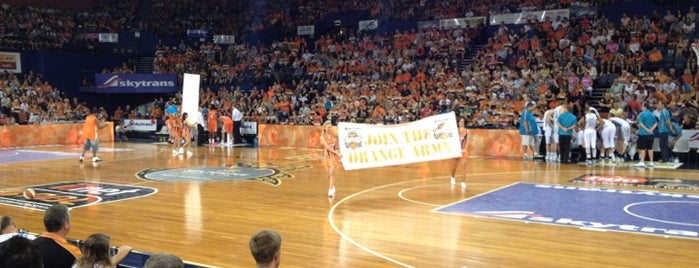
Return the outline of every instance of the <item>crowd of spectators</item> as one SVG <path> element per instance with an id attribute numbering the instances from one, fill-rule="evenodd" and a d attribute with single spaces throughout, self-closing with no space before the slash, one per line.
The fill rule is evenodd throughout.
<path id="1" fill-rule="evenodd" d="M 62 9 L 27 5 L 23 6 L 16 6 L 5 3 L 0 6 L 0 48 L 21 51 L 71 50 L 78 47 L 88 49 L 96 47 L 98 38 L 97 33 L 118 33 L 124 31 L 150 32 L 159 35 L 184 35 L 189 29 L 204 30 L 211 34 L 235 35 L 239 38 L 253 32 L 266 31 L 281 35 L 288 35 L 296 32 L 296 26 L 314 24 L 333 14 L 350 11 L 360 11 L 368 19 L 416 21 L 460 17 L 481 16 L 523 11 L 584 6 L 603 1 L 575 1 L 567 0 L 549 1 L 533 0 L 461 1 L 451 0 L 447 1 L 425 0 L 342 1 L 308 0 L 274 1 L 257 0 L 253 1 L 231 1 L 217 0 L 197 1 L 191 0 L 177 1 L 155 0 L 146 4 L 133 0 L 106 0 L 96 2 L 85 9 Z"/>
<path id="2" fill-rule="evenodd" d="M 632 122 L 640 109 L 636 102 L 663 101 L 679 109 L 678 116 L 687 128 L 695 128 L 699 77 L 695 58 L 689 44 L 694 42 L 696 14 L 691 8 L 687 13 L 668 13 L 664 16 L 632 17 L 624 15 L 620 21 L 612 22 L 603 16 L 595 17 L 547 18 L 543 21 L 532 20 L 520 27 L 502 24 L 470 63 L 460 68 L 472 47 L 472 36 L 483 33 L 480 29 L 460 30 L 428 29 L 379 35 L 322 36 L 312 44 L 306 44 L 303 39 L 277 41 L 269 47 L 243 44 L 226 48 L 211 44 L 202 44 L 198 50 L 182 44 L 177 50 L 166 50 L 163 60 L 156 59 L 156 69 L 174 71 L 200 71 L 204 76 L 204 84 L 233 84 L 242 76 L 266 77 L 273 81 L 280 81 L 280 68 L 291 68 L 292 78 L 263 89 L 254 88 L 249 92 L 223 87 L 218 92 L 208 91 L 202 99 L 205 104 L 217 103 L 227 110 L 232 101 L 253 121 L 288 124 L 318 124 L 331 113 L 336 120 L 389 124 L 410 121 L 437 113 L 453 111 L 470 118 L 469 124 L 476 127 L 510 128 L 515 126 L 518 114 L 527 102 L 537 103 L 536 113 L 541 114 L 566 99 L 572 103 L 575 114 L 581 115 L 586 104 L 597 106 L 604 113 L 621 109 Z M 599 101 L 593 94 L 594 88 L 600 88 L 605 97 Z"/>
<path id="3" fill-rule="evenodd" d="M 74 10 L 32 6 L 28 5 L 20 7 L 4 3 L 0 7 L 0 46 L 3 50 L 22 51 L 40 51 L 73 50 L 79 48 L 93 48 L 98 40 L 98 33 L 116 33 L 122 30 L 135 29 L 136 24 L 135 15 L 138 1 L 128 0 L 130 1 L 106 0 L 101 4 L 93 6 L 87 10 Z"/>
<path id="4" fill-rule="evenodd" d="M 151 254 L 139 252 L 135 254 L 132 247 L 123 245 L 118 247 L 111 246 L 109 235 L 102 233 L 94 233 L 83 241 L 67 239 L 72 227 L 72 219 L 69 207 L 64 204 L 54 204 L 44 211 L 43 220 L 45 231 L 39 235 L 30 234 L 25 229 L 19 229 L 12 217 L 5 215 L 0 215 L 0 266 L 7 267 L 40 268 L 44 267 L 63 268 L 121 267 L 120 263 L 130 254 L 149 255 L 146 260 L 142 255 L 130 260 L 130 266 L 136 261 L 141 261 L 144 268 L 184 268 L 185 264 L 182 259 L 172 254 L 165 253 Z M 248 244 L 252 256 L 258 267 L 278 267 L 281 260 L 281 253 L 282 239 L 280 234 L 273 230 L 262 230 L 251 236 Z"/>
<path id="5" fill-rule="evenodd" d="M 48 81 L 44 81 L 41 75 L 31 71 L 24 75 L 7 72 L 0 73 L 0 125 L 35 124 L 82 120 L 89 112 L 89 108 L 85 102 L 79 102 L 77 98 L 70 99 L 60 90 L 52 86 Z"/>
<path id="6" fill-rule="evenodd" d="M 18 229 L 16 224 L 11 217 L 3 215 L 0 230 L 0 264 L 4 267 L 15 267 L 38 268 L 44 267 L 71 268 L 120 267 L 119 263 L 132 253 L 133 247 L 127 246 L 111 247 L 109 234 L 97 233 L 91 235 L 85 240 L 69 240 L 68 235 L 72 226 L 72 221 L 69 209 L 65 204 L 55 204 L 45 210 L 43 220 L 45 231 L 38 236 L 30 234 L 25 230 Z M 180 258 L 171 254 L 161 253 L 151 255 L 143 264 L 143 268 L 184 268 L 185 264 Z"/>
<path id="7" fill-rule="evenodd" d="M 489 37 L 486 45 L 475 50 L 473 40 L 486 32 L 483 25 L 465 29 L 427 29 L 400 31 L 379 35 L 367 33 L 349 33 L 321 36 L 310 43 L 304 38 L 285 38 L 269 44 L 250 44 L 222 45 L 205 42 L 190 46 L 184 42 L 174 47 L 158 45 L 153 67 L 155 73 L 197 73 L 203 75 L 202 106 L 216 104 L 228 112 L 236 105 L 251 120 L 270 123 L 293 124 L 318 124 L 327 117 L 335 120 L 390 124 L 410 121 L 438 113 L 453 111 L 468 118 L 472 127 L 510 128 L 516 126 L 518 114 L 526 102 L 535 102 L 541 112 L 565 100 L 572 102 L 574 111 L 579 116 L 587 103 L 600 107 L 603 113 L 620 109 L 632 120 L 638 112 L 634 101 L 664 101 L 682 109 L 678 118 L 686 118 L 687 126 L 696 121 L 698 75 L 697 63 L 690 46 L 694 41 L 697 15 L 692 8 L 686 13 L 679 12 L 639 17 L 622 16 L 621 21 L 610 21 L 603 16 L 560 17 L 531 20 L 520 26 L 502 24 Z M 69 119 L 87 110 L 82 103 L 66 101 L 59 96 L 41 106 L 35 98 L 21 97 L 42 93 L 45 100 L 48 93 L 31 88 L 48 86 L 31 74 L 21 83 L 13 74 L 3 76 L 3 113 L 17 121 L 23 121 L 15 111 L 36 112 L 35 118 Z M 166 1 L 154 1 L 153 8 L 164 10 L 153 15 L 159 21 L 169 21 L 165 10 L 176 8 L 193 11 L 190 19 L 161 26 L 159 32 L 201 26 L 216 28 L 218 24 L 236 27 L 232 18 L 218 18 L 215 12 L 226 12 L 212 1 L 188 2 L 170 8 Z M 283 14 L 299 14 L 292 9 L 316 5 L 316 1 L 266 4 L 260 1 L 246 2 L 247 18 L 259 18 L 275 10 L 283 15 L 274 16 L 288 26 L 297 19 Z M 363 9 L 375 4 L 380 7 L 398 5 L 415 7 L 450 7 L 447 2 L 420 1 L 414 5 L 396 1 L 337 3 L 330 1 L 321 9 L 311 9 L 321 16 L 342 10 Z M 560 1 L 551 6 L 540 1 L 517 2 L 504 0 L 490 2 L 489 7 L 498 6 L 505 12 L 586 4 L 580 2 Z M 243 80 L 271 86 L 244 91 L 238 86 Z M 129 73 L 134 70 L 127 64 L 103 72 Z M 595 100 L 595 88 L 609 89 L 603 100 Z M 61 107 L 55 102 L 66 103 L 74 112 L 57 112 Z M 395 16 L 401 9 L 378 13 Z M 219 90 L 210 90 L 207 86 L 218 86 Z M 146 117 L 151 111 L 142 111 L 141 116 Z M 429 18 L 430 12 L 417 12 Z M 214 10 L 209 17 L 201 15 Z"/>
<path id="8" fill-rule="evenodd" d="M 428 0 L 391 0 L 371 1 L 367 0 L 353 1 L 326 0 L 254 1 L 228 1 L 223 5 L 220 0 L 200 1 L 178 1 L 176 5 L 171 1 L 154 1 L 153 14 L 142 24 L 148 30 L 161 34 L 180 34 L 189 29 L 197 29 L 206 30 L 216 34 L 226 34 L 243 35 L 247 33 L 266 30 L 278 34 L 288 34 L 296 31 L 296 26 L 314 24 L 326 18 L 330 15 L 350 11 L 361 15 L 360 19 L 379 19 L 386 20 L 419 21 L 461 17 L 483 16 L 537 10 L 567 8 L 577 6 L 588 6 L 612 1 L 578 1 L 566 0 L 550 1 L 532 0 L 462 1 L 450 0 L 446 1 Z M 241 16 L 228 16 L 232 13 L 241 14 Z"/>

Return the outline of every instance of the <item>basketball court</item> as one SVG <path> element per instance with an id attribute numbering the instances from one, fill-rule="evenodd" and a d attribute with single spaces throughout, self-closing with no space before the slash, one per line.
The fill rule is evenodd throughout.
<path id="1" fill-rule="evenodd" d="M 640 169 L 611 166 L 562 165 L 493 158 L 472 158 L 462 162 L 457 174 L 467 177 L 468 187 L 465 191 L 448 183 L 450 160 L 337 172 L 337 197 L 329 200 L 320 150 L 283 147 L 240 148 L 218 147 L 198 147 L 191 158 L 171 154 L 169 145 L 105 142 L 99 155 L 103 163 L 78 162 L 79 146 L 52 146 L 0 151 L 0 212 L 13 217 L 19 226 L 32 232 L 42 232 L 42 209 L 57 201 L 72 206 L 72 227 L 69 238 L 83 239 L 95 232 L 109 233 L 113 245 L 129 244 L 139 251 L 173 253 L 188 261 L 219 267 L 254 267 L 247 245 L 249 237 L 260 229 L 274 229 L 282 234 L 282 267 L 588 267 L 592 266 L 669 267 L 696 267 L 699 263 L 696 255 L 699 239 L 699 184 L 695 170 L 667 169 Z"/>

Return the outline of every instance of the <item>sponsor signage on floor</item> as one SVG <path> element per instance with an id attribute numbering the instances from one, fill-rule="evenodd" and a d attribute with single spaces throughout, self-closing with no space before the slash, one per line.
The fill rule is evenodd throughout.
<path id="1" fill-rule="evenodd" d="M 699 195 L 659 191 L 601 188 L 578 186 L 520 183 L 516 183 L 455 203 L 434 210 L 433 212 L 516 221 L 523 223 L 535 223 L 578 228 L 582 230 L 610 231 L 695 239 L 699 239 L 699 212 Z M 642 182 L 645 178 L 629 177 L 626 182 Z"/>
<path id="2" fill-rule="evenodd" d="M 69 182 L 60 182 L 38 185 L 34 185 L 16 188 L 0 189 L 0 204 L 8 205 L 18 207 L 39 210 L 45 210 L 51 206 L 58 203 L 64 204 L 70 208 L 75 208 L 104 203 L 120 201 L 152 195 L 158 191 L 154 188 L 111 183 L 97 182 L 67 181 Z"/>
<path id="3" fill-rule="evenodd" d="M 571 182 L 592 184 L 615 185 L 656 188 L 675 189 L 684 189 L 699 190 L 699 180 L 688 180 L 669 178 L 653 178 L 634 176 L 601 175 L 595 174 L 587 174 L 571 180 Z"/>

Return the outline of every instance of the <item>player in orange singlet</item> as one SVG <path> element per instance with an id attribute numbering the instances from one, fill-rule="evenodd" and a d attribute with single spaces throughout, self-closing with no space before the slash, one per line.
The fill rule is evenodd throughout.
<path id="1" fill-rule="evenodd" d="M 467 135 L 466 122 L 464 118 L 460 118 L 458 122 L 458 130 L 459 136 L 461 143 L 461 149 L 462 155 L 466 152 L 467 148 Z M 455 177 L 458 166 L 462 156 L 452 159 L 453 163 L 451 173 L 451 177 L 450 181 L 451 185 L 455 185 L 456 183 Z M 467 187 L 466 183 L 465 174 L 461 183 L 461 189 L 466 189 Z"/>
<path id="2" fill-rule="evenodd" d="M 231 117 L 222 114 L 220 118 L 223 124 L 222 130 L 222 134 L 221 143 L 225 143 L 228 147 L 233 145 L 232 137 L 233 129 L 233 125 L 234 123 Z"/>
<path id="3" fill-rule="evenodd" d="M 334 130 L 330 121 L 326 121 L 323 125 L 320 140 L 323 147 L 324 165 L 329 185 L 328 196 L 333 198 L 335 195 L 335 187 L 334 183 L 335 179 L 335 170 L 339 163 L 341 156 L 340 152 L 337 149 L 338 137 Z"/>
<path id="4" fill-rule="evenodd" d="M 215 106 L 211 105 L 208 111 L 207 118 L 207 129 L 209 133 L 209 145 L 211 146 L 215 145 L 216 129 L 217 131 L 218 125 L 218 111 L 217 111 Z"/>

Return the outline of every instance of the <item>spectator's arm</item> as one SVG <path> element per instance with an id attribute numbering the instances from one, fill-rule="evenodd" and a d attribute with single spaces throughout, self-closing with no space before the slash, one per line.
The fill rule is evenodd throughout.
<path id="1" fill-rule="evenodd" d="M 117 267 L 117 266 L 133 249 L 132 247 L 128 246 L 119 246 L 118 249 L 117 253 L 113 256 L 112 256 L 111 260 L 113 267 Z"/>

